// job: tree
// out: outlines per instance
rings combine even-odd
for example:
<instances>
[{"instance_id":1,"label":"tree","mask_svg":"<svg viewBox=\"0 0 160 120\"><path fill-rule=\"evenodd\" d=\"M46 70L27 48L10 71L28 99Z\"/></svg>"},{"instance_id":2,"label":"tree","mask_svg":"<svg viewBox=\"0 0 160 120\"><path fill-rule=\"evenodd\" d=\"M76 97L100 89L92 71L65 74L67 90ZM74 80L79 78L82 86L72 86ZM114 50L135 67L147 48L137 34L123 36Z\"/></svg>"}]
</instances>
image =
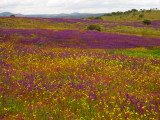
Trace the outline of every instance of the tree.
<instances>
[{"instance_id":1,"label":"tree","mask_svg":"<svg viewBox=\"0 0 160 120\"><path fill-rule=\"evenodd\" d=\"M150 25L151 23L151 21L149 20L144 20L143 23L145 25Z\"/></svg>"},{"instance_id":2,"label":"tree","mask_svg":"<svg viewBox=\"0 0 160 120\"><path fill-rule=\"evenodd\" d=\"M116 15L116 12L112 12L112 15Z\"/></svg>"},{"instance_id":3,"label":"tree","mask_svg":"<svg viewBox=\"0 0 160 120\"><path fill-rule=\"evenodd\" d=\"M104 14L104 16L112 16L112 14L108 13L109 14Z\"/></svg>"},{"instance_id":4,"label":"tree","mask_svg":"<svg viewBox=\"0 0 160 120\"><path fill-rule=\"evenodd\" d=\"M94 30L101 31L101 27L100 26L95 24L92 24L88 26L87 29L88 30Z\"/></svg>"},{"instance_id":5,"label":"tree","mask_svg":"<svg viewBox=\"0 0 160 120\"><path fill-rule=\"evenodd\" d=\"M146 10L146 12L151 12L151 10Z\"/></svg>"},{"instance_id":6,"label":"tree","mask_svg":"<svg viewBox=\"0 0 160 120\"><path fill-rule=\"evenodd\" d=\"M135 9L130 10L133 12L137 12L139 10Z\"/></svg>"},{"instance_id":7,"label":"tree","mask_svg":"<svg viewBox=\"0 0 160 120\"><path fill-rule=\"evenodd\" d=\"M15 15L13 14L11 15L9 16L11 17L15 17Z\"/></svg>"},{"instance_id":8,"label":"tree","mask_svg":"<svg viewBox=\"0 0 160 120\"><path fill-rule=\"evenodd\" d=\"M88 17L88 19L93 20L94 20L94 19L93 15L92 17Z\"/></svg>"},{"instance_id":9,"label":"tree","mask_svg":"<svg viewBox=\"0 0 160 120\"><path fill-rule=\"evenodd\" d=\"M99 17L95 17L94 20L102 20L102 17L100 15Z\"/></svg>"},{"instance_id":10,"label":"tree","mask_svg":"<svg viewBox=\"0 0 160 120\"><path fill-rule=\"evenodd\" d=\"M143 9L142 12L145 12L147 10Z\"/></svg>"}]
</instances>

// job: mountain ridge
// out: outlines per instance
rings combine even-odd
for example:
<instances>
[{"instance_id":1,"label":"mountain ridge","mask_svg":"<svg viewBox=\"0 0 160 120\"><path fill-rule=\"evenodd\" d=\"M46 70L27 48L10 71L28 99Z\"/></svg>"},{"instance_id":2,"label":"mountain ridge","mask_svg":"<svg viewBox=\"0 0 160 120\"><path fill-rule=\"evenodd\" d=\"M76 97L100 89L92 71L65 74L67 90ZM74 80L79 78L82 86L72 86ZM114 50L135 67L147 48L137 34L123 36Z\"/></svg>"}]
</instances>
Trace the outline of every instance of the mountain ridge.
<instances>
[{"instance_id":1,"label":"mountain ridge","mask_svg":"<svg viewBox=\"0 0 160 120\"><path fill-rule=\"evenodd\" d=\"M35 17L50 18L82 18L93 17L91 16L96 17L101 16L105 14L106 13L80 13L76 12L68 14L68 13L53 14L32 14L24 15L19 13L17 14L10 12L2 12L1 14L0 12L0 16L7 16L14 15L18 17Z\"/></svg>"}]
</instances>

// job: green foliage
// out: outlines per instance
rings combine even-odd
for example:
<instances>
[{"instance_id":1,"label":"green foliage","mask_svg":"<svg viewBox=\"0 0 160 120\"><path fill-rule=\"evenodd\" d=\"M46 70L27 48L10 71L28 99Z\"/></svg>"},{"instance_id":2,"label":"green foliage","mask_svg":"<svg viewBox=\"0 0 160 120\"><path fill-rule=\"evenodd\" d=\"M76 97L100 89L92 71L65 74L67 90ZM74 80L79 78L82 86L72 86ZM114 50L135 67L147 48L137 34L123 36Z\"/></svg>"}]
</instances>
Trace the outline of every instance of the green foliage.
<instances>
[{"instance_id":1,"label":"green foliage","mask_svg":"<svg viewBox=\"0 0 160 120\"><path fill-rule=\"evenodd\" d=\"M112 15L122 15L124 13L119 11L117 12L112 12Z\"/></svg>"},{"instance_id":2,"label":"green foliage","mask_svg":"<svg viewBox=\"0 0 160 120\"><path fill-rule=\"evenodd\" d=\"M112 14L104 14L104 16L112 16Z\"/></svg>"},{"instance_id":3,"label":"green foliage","mask_svg":"<svg viewBox=\"0 0 160 120\"><path fill-rule=\"evenodd\" d=\"M144 48L140 48L138 49L137 47L137 50L109 50L108 53L111 54L122 54L130 56L138 57L143 58L160 58L160 47L156 47L158 48L152 46L148 46L150 47L147 47L143 49Z\"/></svg>"},{"instance_id":4,"label":"green foliage","mask_svg":"<svg viewBox=\"0 0 160 120\"><path fill-rule=\"evenodd\" d=\"M151 12L151 10L146 10L146 12Z\"/></svg>"},{"instance_id":5,"label":"green foliage","mask_svg":"<svg viewBox=\"0 0 160 120\"><path fill-rule=\"evenodd\" d=\"M91 16L93 17L89 17L88 19L93 20L103 20L101 16L95 17Z\"/></svg>"},{"instance_id":6,"label":"green foliage","mask_svg":"<svg viewBox=\"0 0 160 120\"><path fill-rule=\"evenodd\" d=\"M93 15L92 17L88 17L88 19L93 20L94 20L94 19Z\"/></svg>"},{"instance_id":7,"label":"green foliage","mask_svg":"<svg viewBox=\"0 0 160 120\"><path fill-rule=\"evenodd\" d=\"M144 17L144 15L142 14L140 14L139 17L140 18Z\"/></svg>"},{"instance_id":8,"label":"green foliage","mask_svg":"<svg viewBox=\"0 0 160 120\"><path fill-rule=\"evenodd\" d=\"M123 12L126 14L137 12L139 11L136 9L132 9L127 11Z\"/></svg>"},{"instance_id":9,"label":"green foliage","mask_svg":"<svg viewBox=\"0 0 160 120\"><path fill-rule=\"evenodd\" d=\"M95 17L94 20L102 20L101 16L97 17Z\"/></svg>"},{"instance_id":10,"label":"green foliage","mask_svg":"<svg viewBox=\"0 0 160 120\"><path fill-rule=\"evenodd\" d=\"M156 9L152 10L148 10L142 9L139 11L137 11L133 9L131 10L129 10L122 13L124 14L119 14L119 11L118 13L116 12L110 13L110 14L108 13L103 16L102 17L103 20L106 21L119 21L128 22L126 21L131 22L138 21L142 21L142 18L152 20L159 20L160 18L159 13L160 15L160 10Z\"/></svg>"},{"instance_id":11,"label":"green foliage","mask_svg":"<svg viewBox=\"0 0 160 120\"><path fill-rule=\"evenodd\" d=\"M92 24L88 26L87 29L88 30L94 30L101 31L101 27L100 26L95 24Z\"/></svg>"},{"instance_id":12,"label":"green foliage","mask_svg":"<svg viewBox=\"0 0 160 120\"><path fill-rule=\"evenodd\" d=\"M131 12L138 12L138 10L136 9L132 9Z\"/></svg>"},{"instance_id":13,"label":"green foliage","mask_svg":"<svg viewBox=\"0 0 160 120\"><path fill-rule=\"evenodd\" d=\"M146 20L143 21L143 24L146 25L150 25L151 23L151 21L146 19Z\"/></svg>"},{"instance_id":14,"label":"green foliage","mask_svg":"<svg viewBox=\"0 0 160 120\"><path fill-rule=\"evenodd\" d=\"M15 15L13 14L11 15L9 16L11 17L15 17Z\"/></svg>"},{"instance_id":15,"label":"green foliage","mask_svg":"<svg viewBox=\"0 0 160 120\"><path fill-rule=\"evenodd\" d=\"M133 17L134 16L137 14L133 13Z\"/></svg>"},{"instance_id":16,"label":"green foliage","mask_svg":"<svg viewBox=\"0 0 160 120\"><path fill-rule=\"evenodd\" d=\"M45 47L45 44L41 43L38 43L37 46L40 47Z\"/></svg>"}]
</instances>

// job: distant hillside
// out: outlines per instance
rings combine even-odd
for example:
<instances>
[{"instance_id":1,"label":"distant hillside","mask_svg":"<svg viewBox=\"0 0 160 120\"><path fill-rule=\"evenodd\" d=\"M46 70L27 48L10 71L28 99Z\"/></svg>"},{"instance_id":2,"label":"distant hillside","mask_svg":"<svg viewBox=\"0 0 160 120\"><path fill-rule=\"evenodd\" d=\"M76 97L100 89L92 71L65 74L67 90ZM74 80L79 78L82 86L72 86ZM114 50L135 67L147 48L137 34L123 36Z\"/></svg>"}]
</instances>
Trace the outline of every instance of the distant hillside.
<instances>
[{"instance_id":1,"label":"distant hillside","mask_svg":"<svg viewBox=\"0 0 160 120\"><path fill-rule=\"evenodd\" d=\"M64 14L66 13L58 14L38 14L28 15L16 14L9 12L2 12L4 13L0 13L0 16L9 16L13 14L18 17L35 17L50 18L84 18L93 17L91 16L96 17L101 16L105 14L106 13L97 13L93 14L89 13L77 13L77 12L70 14Z\"/></svg>"},{"instance_id":2,"label":"distant hillside","mask_svg":"<svg viewBox=\"0 0 160 120\"><path fill-rule=\"evenodd\" d=\"M33 15L25 15L28 17L37 17L50 18L84 18L93 17L91 16L95 17L104 15L104 13L93 14L87 13L73 13L71 14L43 14L35 15L37 14Z\"/></svg>"},{"instance_id":3,"label":"distant hillside","mask_svg":"<svg viewBox=\"0 0 160 120\"><path fill-rule=\"evenodd\" d=\"M131 9L133 10L129 10L125 12L118 12L120 11L116 12L113 12L109 14L104 14L106 15L101 16L102 20L109 21L123 21L127 22L132 21L130 22L135 21L141 21L145 19L156 20L160 20L160 10L156 9L152 10L141 10L139 11L135 9Z\"/></svg>"},{"instance_id":4,"label":"distant hillside","mask_svg":"<svg viewBox=\"0 0 160 120\"><path fill-rule=\"evenodd\" d=\"M0 16L7 16L14 15L18 17L24 17L24 15L20 14L16 14L9 12L2 12L4 13L0 13Z\"/></svg>"}]
</instances>

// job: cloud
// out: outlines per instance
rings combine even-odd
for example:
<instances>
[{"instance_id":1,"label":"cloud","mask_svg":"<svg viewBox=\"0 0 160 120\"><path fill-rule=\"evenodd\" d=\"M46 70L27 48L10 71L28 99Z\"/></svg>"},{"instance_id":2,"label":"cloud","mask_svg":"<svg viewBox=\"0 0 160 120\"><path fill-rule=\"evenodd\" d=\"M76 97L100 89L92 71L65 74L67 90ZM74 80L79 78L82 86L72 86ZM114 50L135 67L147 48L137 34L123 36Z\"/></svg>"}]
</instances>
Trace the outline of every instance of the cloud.
<instances>
[{"instance_id":1,"label":"cloud","mask_svg":"<svg viewBox=\"0 0 160 120\"><path fill-rule=\"evenodd\" d=\"M63 13L82 12L97 13L101 12L102 13L106 13L116 11L123 11L134 8L139 9L147 8L145 9L154 8L160 8L160 0L128 0L130 1L126 0L1 0L0 5L0 12L4 12L7 11L16 13L29 14L48 14Z\"/></svg>"}]
</instances>

